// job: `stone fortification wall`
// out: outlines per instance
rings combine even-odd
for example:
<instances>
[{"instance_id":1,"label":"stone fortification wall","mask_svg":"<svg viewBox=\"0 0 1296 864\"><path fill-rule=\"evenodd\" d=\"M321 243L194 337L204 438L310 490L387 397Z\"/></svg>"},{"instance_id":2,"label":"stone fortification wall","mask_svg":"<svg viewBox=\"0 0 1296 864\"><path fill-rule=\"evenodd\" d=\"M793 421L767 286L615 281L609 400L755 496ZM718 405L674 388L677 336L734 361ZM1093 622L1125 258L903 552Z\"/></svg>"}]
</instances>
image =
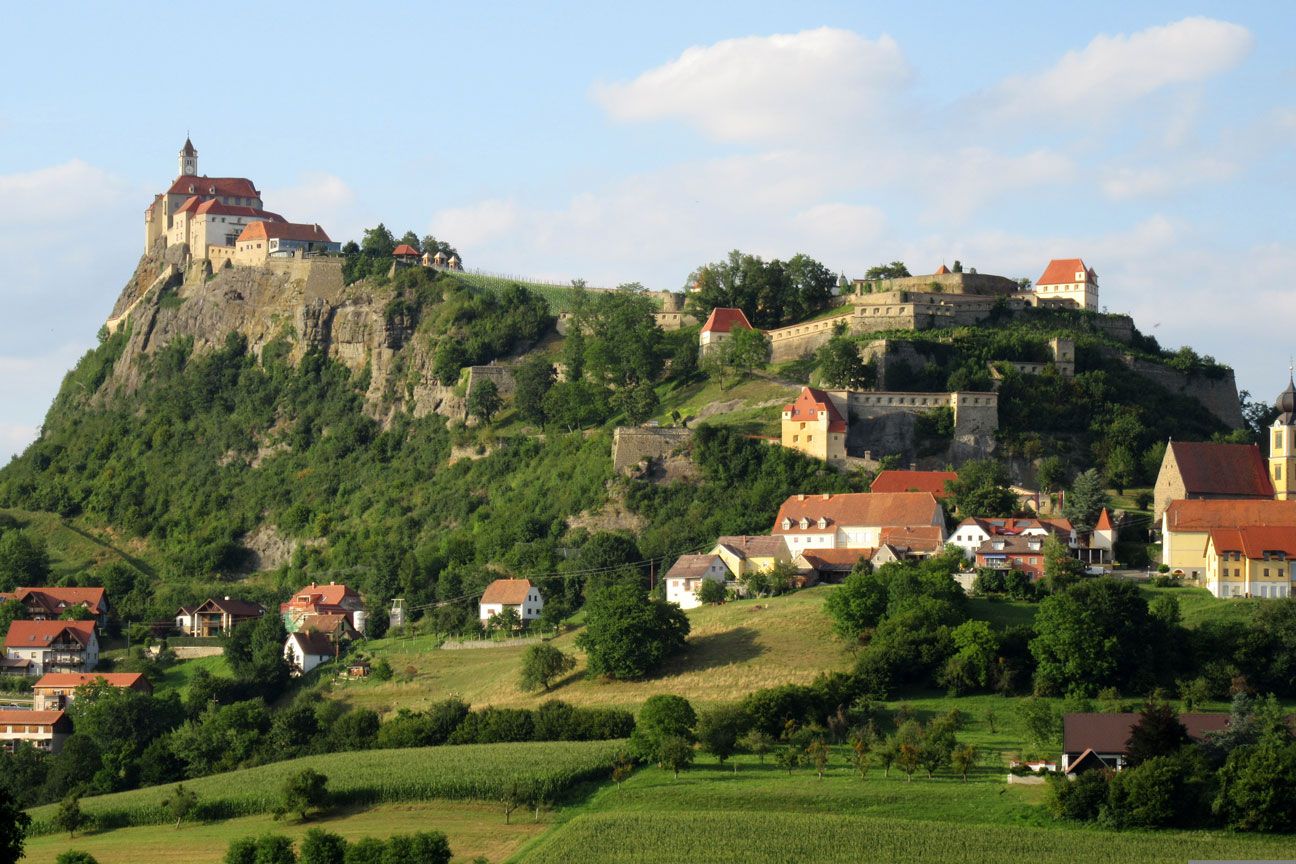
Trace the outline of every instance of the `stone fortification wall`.
<instances>
[{"instance_id":1,"label":"stone fortification wall","mask_svg":"<svg viewBox=\"0 0 1296 864\"><path fill-rule=\"evenodd\" d=\"M1170 367L1122 354L1111 349L1100 348L1104 355L1118 359L1133 371L1163 387L1170 392L1196 399L1213 415L1230 428L1237 429L1242 428L1244 424L1238 392L1233 371L1228 369L1220 378L1210 378L1200 375L1191 376Z\"/></svg>"},{"instance_id":2,"label":"stone fortification wall","mask_svg":"<svg viewBox=\"0 0 1296 864\"><path fill-rule=\"evenodd\" d=\"M688 445L692 439L692 431L685 428L661 427L617 427L614 432L612 455L614 472L621 473L633 469L647 459L662 459L674 451Z\"/></svg>"},{"instance_id":3,"label":"stone fortification wall","mask_svg":"<svg viewBox=\"0 0 1296 864\"><path fill-rule=\"evenodd\" d=\"M877 280L856 279L851 281L857 295L867 296L866 287L873 292L904 291L927 292L938 289L940 293L992 296L1007 296L1022 290L1017 281L1005 277L988 274L965 273L936 274Z\"/></svg>"},{"instance_id":4,"label":"stone fortification wall","mask_svg":"<svg viewBox=\"0 0 1296 864\"><path fill-rule=\"evenodd\" d=\"M873 460L892 454L912 459L916 450L916 425L919 417L939 408L950 408L954 416L954 433L948 450L937 458L936 464L960 464L971 459L987 457L993 453L998 425L997 394L967 392L939 393L923 392L827 390L836 408L848 418L847 451L849 456Z\"/></svg>"},{"instance_id":5,"label":"stone fortification wall","mask_svg":"<svg viewBox=\"0 0 1296 864\"><path fill-rule=\"evenodd\" d=\"M469 367L465 396L470 397L476 387L486 380L494 381L498 394L504 397L510 397L515 393L516 389L514 370L512 366L491 364L493 365L475 366Z\"/></svg>"}]
</instances>

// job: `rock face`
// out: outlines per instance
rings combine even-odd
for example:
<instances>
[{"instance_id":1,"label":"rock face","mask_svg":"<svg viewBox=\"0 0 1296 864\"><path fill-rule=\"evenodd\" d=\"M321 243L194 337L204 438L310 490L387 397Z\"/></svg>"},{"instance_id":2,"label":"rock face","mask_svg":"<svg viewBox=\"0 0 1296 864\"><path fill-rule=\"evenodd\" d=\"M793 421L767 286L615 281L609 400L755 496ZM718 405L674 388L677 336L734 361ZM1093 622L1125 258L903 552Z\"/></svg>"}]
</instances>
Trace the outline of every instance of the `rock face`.
<instances>
[{"instance_id":1,"label":"rock face","mask_svg":"<svg viewBox=\"0 0 1296 864\"><path fill-rule=\"evenodd\" d=\"M434 412L462 419L466 401L435 378L430 346L416 342L412 323L399 312L387 312L396 293L390 286L344 285L340 258L272 259L258 267L225 267L212 274L206 262L185 263L182 247L170 247L162 253L144 256L118 300L106 325L112 330L125 325L131 329L127 345L103 392L120 389L128 392L139 386L145 358L176 339L191 338L196 352L219 347L232 331L245 336L250 350L260 355L269 344L282 341L294 362L315 348L359 374L368 370L367 410L381 421L407 406L418 416Z\"/></svg>"}]
</instances>

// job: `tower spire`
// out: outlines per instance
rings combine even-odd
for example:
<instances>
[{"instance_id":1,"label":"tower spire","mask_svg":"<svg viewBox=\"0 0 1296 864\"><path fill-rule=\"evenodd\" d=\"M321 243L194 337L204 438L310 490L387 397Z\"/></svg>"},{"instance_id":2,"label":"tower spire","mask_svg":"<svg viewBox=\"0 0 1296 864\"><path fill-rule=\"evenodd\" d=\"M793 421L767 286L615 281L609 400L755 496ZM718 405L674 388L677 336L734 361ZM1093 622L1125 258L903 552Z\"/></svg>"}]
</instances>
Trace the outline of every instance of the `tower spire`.
<instances>
[{"instance_id":1,"label":"tower spire","mask_svg":"<svg viewBox=\"0 0 1296 864\"><path fill-rule=\"evenodd\" d=\"M197 176L197 151L193 144L187 131L185 142L179 153L179 176Z\"/></svg>"}]
</instances>

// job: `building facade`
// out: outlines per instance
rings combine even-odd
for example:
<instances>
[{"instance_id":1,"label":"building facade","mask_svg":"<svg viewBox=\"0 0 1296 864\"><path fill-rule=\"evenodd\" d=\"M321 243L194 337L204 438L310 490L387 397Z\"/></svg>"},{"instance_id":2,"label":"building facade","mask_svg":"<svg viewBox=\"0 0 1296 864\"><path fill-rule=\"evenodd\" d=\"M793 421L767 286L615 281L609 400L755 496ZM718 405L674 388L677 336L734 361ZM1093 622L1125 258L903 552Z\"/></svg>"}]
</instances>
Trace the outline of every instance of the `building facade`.
<instances>
[{"instance_id":1,"label":"building facade","mask_svg":"<svg viewBox=\"0 0 1296 864\"><path fill-rule=\"evenodd\" d=\"M65 620L45 621L20 621L13 621L4 642L6 660L24 662L24 674L39 676L51 672L90 672L98 664L99 648L94 622Z\"/></svg>"},{"instance_id":2,"label":"building facade","mask_svg":"<svg viewBox=\"0 0 1296 864\"><path fill-rule=\"evenodd\" d=\"M846 458L847 422L831 399L824 391L804 386L796 402L783 406L780 443L783 447L796 450L814 458L824 461L840 461Z\"/></svg>"},{"instance_id":3,"label":"building facade","mask_svg":"<svg viewBox=\"0 0 1296 864\"><path fill-rule=\"evenodd\" d=\"M527 579L497 579L488 586L482 595L479 606L479 619L484 623L508 609L514 610L524 624L539 618L543 609L544 601L539 588Z\"/></svg>"},{"instance_id":4,"label":"building facade","mask_svg":"<svg viewBox=\"0 0 1296 864\"><path fill-rule=\"evenodd\" d=\"M883 545L883 529L934 527L940 540L945 540L945 515L940 505L930 493L843 493L816 495L794 495L785 500L777 515L772 534L782 536L793 558L810 549L875 549Z\"/></svg>"},{"instance_id":5,"label":"building facade","mask_svg":"<svg viewBox=\"0 0 1296 864\"><path fill-rule=\"evenodd\" d=\"M723 586L730 578L730 571L718 554L680 556L663 577L666 584L666 601L677 605L686 610L703 605L698 593L704 581L711 581Z\"/></svg>"},{"instance_id":6,"label":"building facade","mask_svg":"<svg viewBox=\"0 0 1296 864\"><path fill-rule=\"evenodd\" d=\"M1065 301L1079 309L1095 311L1099 308L1098 278L1096 272L1084 264L1083 260L1077 259L1052 259L1041 276L1035 283L1034 291L1042 300Z\"/></svg>"}]
</instances>

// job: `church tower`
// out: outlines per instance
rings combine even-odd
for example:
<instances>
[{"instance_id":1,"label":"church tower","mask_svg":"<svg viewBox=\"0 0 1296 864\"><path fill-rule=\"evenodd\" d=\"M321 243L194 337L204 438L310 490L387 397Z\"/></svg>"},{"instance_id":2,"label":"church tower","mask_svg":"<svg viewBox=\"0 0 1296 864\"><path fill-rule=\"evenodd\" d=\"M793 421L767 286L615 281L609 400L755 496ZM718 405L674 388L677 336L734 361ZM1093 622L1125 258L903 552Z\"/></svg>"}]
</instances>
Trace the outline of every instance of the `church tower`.
<instances>
[{"instance_id":1,"label":"church tower","mask_svg":"<svg viewBox=\"0 0 1296 864\"><path fill-rule=\"evenodd\" d=\"M1271 427L1269 466L1271 480L1278 500L1296 500L1296 439L1296 386L1289 377L1289 385L1278 397L1276 404L1279 415Z\"/></svg>"},{"instance_id":2,"label":"church tower","mask_svg":"<svg viewBox=\"0 0 1296 864\"><path fill-rule=\"evenodd\" d=\"M179 154L179 176L197 176L197 152L188 136Z\"/></svg>"}]
</instances>

